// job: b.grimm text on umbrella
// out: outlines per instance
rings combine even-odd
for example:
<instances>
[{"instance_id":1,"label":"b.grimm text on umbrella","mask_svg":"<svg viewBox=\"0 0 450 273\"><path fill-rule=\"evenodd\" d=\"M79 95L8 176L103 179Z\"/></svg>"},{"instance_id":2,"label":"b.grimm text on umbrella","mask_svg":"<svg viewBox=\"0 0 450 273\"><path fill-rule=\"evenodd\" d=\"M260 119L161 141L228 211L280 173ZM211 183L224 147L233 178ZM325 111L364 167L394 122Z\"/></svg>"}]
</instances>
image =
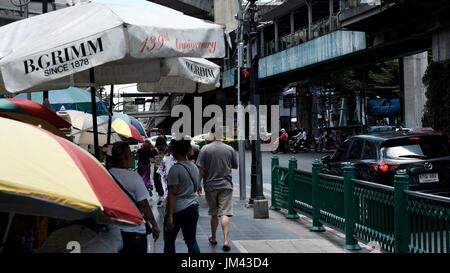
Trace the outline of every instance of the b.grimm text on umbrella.
<instances>
[{"instance_id":1,"label":"b.grimm text on umbrella","mask_svg":"<svg viewBox=\"0 0 450 273\"><path fill-rule=\"evenodd\" d=\"M185 62L187 68L193 73L198 76L201 77L212 78L215 79L214 70L203 66L197 65L188 61Z\"/></svg>"},{"instance_id":2,"label":"b.grimm text on umbrella","mask_svg":"<svg viewBox=\"0 0 450 273\"><path fill-rule=\"evenodd\" d=\"M51 75L65 72L73 69L77 69L89 65L89 61L88 57L104 51L103 43L101 36L95 39L82 42L76 45L69 46L43 54L36 58L32 58L24 61L25 74L29 74L40 70L44 70L44 74L46 77Z\"/></svg>"}]
</instances>

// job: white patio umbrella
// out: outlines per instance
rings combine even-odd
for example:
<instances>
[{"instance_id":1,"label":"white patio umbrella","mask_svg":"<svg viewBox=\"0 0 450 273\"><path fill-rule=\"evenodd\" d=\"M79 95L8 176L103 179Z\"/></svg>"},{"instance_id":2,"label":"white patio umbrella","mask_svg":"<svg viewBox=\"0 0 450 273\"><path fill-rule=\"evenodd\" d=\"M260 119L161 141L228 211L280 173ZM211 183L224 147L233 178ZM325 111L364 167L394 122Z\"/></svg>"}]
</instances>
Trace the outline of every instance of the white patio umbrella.
<instances>
[{"instance_id":1,"label":"white patio umbrella","mask_svg":"<svg viewBox=\"0 0 450 273\"><path fill-rule=\"evenodd\" d=\"M161 74L166 76L161 76L159 81L155 82L140 83L136 86L139 92L161 93L193 93L197 91L201 93L213 90L220 87L220 67L214 63L202 58L183 58L168 58L161 61Z\"/></svg>"},{"instance_id":2,"label":"white patio umbrella","mask_svg":"<svg viewBox=\"0 0 450 273\"><path fill-rule=\"evenodd\" d=\"M67 86L74 82L77 86L90 85L91 81L87 69L95 67L95 83L99 85L155 81L159 79L160 75L158 58L181 57L223 58L225 53L223 27L184 15L180 12L149 2L145 5L127 5L100 3L84 3L12 23L0 28L0 88L13 92L34 89L42 89Z\"/></svg>"},{"instance_id":3,"label":"white patio umbrella","mask_svg":"<svg viewBox=\"0 0 450 273\"><path fill-rule=\"evenodd\" d=\"M147 5L131 5L84 3L12 23L0 28L0 90L14 92L51 89L75 85L79 86L90 85L93 101L95 101L95 85L117 84L158 81L160 77L160 59L170 57L224 58L225 47L223 27L184 15L179 12L148 2ZM92 115L96 116L96 110L94 106ZM93 123L95 129L97 124L95 117Z\"/></svg>"},{"instance_id":4,"label":"white patio umbrella","mask_svg":"<svg viewBox=\"0 0 450 273\"><path fill-rule=\"evenodd\" d=\"M70 117L72 125L72 129L71 136L74 136L73 142L80 145L94 145L94 135L93 118L91 114L79 111L73 110L65 110ZM107 143L108 123L103 119L97 117L97 123L98 145L102 146ZM110 143L113 143L121 140L120 136L114 132L110 135L112 139Z\"/></svg>"}]
</instances>

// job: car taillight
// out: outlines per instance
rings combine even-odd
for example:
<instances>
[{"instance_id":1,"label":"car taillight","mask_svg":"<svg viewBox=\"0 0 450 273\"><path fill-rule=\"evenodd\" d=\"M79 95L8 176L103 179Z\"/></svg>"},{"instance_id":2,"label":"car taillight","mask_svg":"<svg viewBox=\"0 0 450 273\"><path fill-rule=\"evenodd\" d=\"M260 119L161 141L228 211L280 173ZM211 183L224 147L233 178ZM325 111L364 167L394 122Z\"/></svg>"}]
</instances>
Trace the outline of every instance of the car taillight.
<instances>
[{"instance_id":1,"label":"car taillight","mask_svg":"<svg viewBox=\"0 0 450 273\"><path fill-rule=\"evenodd\" d=\"M378 165L378 169L382 172L388 172L390 170L390 166L388 164L382 163Z\"/></svg>"},{"instance_id":2,"label":"car taillight","mask_svg":"<svg viewBox=\"0 0 450 273\"><path fill-rule=\"evenodd\" d=\"M393 171L397 170L400 165L399 164L389 163L381 163L377 164L369 164L369 167L372 171L376 172L387 173L385 172Z\"/></svg>"}]
</instances>

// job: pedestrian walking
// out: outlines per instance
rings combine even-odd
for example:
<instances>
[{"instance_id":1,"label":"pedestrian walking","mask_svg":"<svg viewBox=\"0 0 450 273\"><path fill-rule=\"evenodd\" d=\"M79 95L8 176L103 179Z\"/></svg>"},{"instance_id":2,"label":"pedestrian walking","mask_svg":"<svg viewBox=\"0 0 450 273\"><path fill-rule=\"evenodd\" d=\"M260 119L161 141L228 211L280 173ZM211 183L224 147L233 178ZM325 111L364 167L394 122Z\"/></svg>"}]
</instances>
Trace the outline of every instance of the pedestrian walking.
<instances>
[{"instance_id":1,"label":"pedestrian walking","mask_svg":"<svg viewBox=\"0 0 450 273\"><path fill-rule=\"evenodd\" d=\"M149 205L150 195L144 184L142 178L135 172L128 169L131 163L131 152L129 144L125 142L117 142L113 144L111 160L112 168L109 170L111 174L118 182L126 193L138 206L138 208L142 213L145 220L138 226L134 227L122 227L121 232L123 243L122 253L147 253L147 230L144 222L146 221L151 225L150 229L154 239L156 240L159 236L160 231L152 211Z\"/></svg>"},{"instance_id":2,"label":"pedestrian walking","mask_svg":"<svg viewBox=\"0 0 450 273\"><path fill-rule=\"evenodd\" d=\"M157 152L157 153L154 158L154 166L153 179L155 186L156 191L159 197L159 199L157 205L160 206L162 205L166 196L166 187L164 186L163 185L160 173L158 171L159 168L162 160L167 152L168 146L166 140L166 138L162 135L161 135L157 137L155 144L155 148Z\"/></svg>"},{"instance_id":3,"label":"pedestrian walking","mask_svg":"<svg viewBox=\"0 0 450 273\"><path fill-rule=\"evenodd\" d=\"M287 133L285 129L284 128L280 130L281 136L279 137L279 141L280 149L283 153L287 153L288 142L289 138Z\"/></svg>"},{"instance_id":4,"label":"pedestrian walking","mask_svg":"<svg viewBox=\"0 0 450 273\"><path fill-rule=\"evenodd\" d=\"M199 203L197 195L197 191L199 187L199 172L197 167L193 162L188 159L188 154L192 152L192 148L189 140L172 140L171 144L173 155L178 162L171 167L168 176L168 200L166 213L164 223L164 253L175 253L175 241L180 230L181 230L189 253L201 253L197 243L196 236L197 224L199 216Z\"/></svg>"},{"instance_id":5,"label":"pedestrian walking","mask_svg":"<svg viewBox=\"0 0 450 273\"><path fill-rule=\"evenodd\" d=\"M215 138L214 134L210 133L208 138L211 143L204 146L200 151L197 162L203 182L205 194L209 209L209 214L211 217L211 235L209 239L210 244L217 245L216 234L219 221L219 217L223 233L223 251L230 251L230 242L229 237L230 231L230 227L229 223L233 213L233 205L232 201L233 187L231 171L238 168L238 162L235 150L230 146L223 143ZM199 188L199 195L202 192L202 188Z\"/></svg>"},{"instance_id":6,"label":"pedestrian walking","mask_svg":"<svg viewBox=\"0 0 450 273\"><path fill-rule=\"evenodd\" d=\"M171 168L177 161L172 154L172 146L171 148L170 144L166 150L166 153L161 161L157 171L160 176L163 189L163 202L167 200L168 194L168 175ZM158 202L160 206L164 204Z\"/></svg>"},{"instance_id":7,"label":"pedestrian walking","mask_svg":"<svg viewBox=\"0 0 450 273\"><path fill-rule=\"evenodd\" d=\"M137 151L138 163L138 172L139 174L142 178L144 182L145 187L146 187L150 194L151 197L152 195L153 187L151 179L151 159L155 157L158 153L149 140L145 140L145 141L142 147Z\"/></svg>"}]
</instances>

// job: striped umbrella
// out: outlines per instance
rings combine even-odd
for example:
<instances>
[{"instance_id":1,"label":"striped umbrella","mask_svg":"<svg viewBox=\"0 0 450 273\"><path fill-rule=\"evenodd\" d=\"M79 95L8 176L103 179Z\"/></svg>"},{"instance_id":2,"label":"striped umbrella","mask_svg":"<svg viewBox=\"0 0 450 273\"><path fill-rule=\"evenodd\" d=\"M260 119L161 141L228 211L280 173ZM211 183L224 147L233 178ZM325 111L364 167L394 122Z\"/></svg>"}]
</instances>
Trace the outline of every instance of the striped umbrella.
<instances>
[{"instance_id":1,"label":"striped umbrella","mask_svg":"<svg viewBox=\"0 0 450 273\"><path fill-rule=\"evenodd\" d=\"M129 123L117 117L113 117L111 128L118 134L126 138L130 138L136 140L140 142L144 142L144 138L143 137L135 127Z\"/></svg>"},{"instance_id":2,"label":"striped umbrella","mask_svg":"<svg viewBox=\"0 0 450 273\"><path fill-rule=\"evenodd\" d=\"M59 129L66 128L70 128L72 125L60 117L54 112L42 105L35 102L29 100L13 98L14 99L0 99L0 116L3 117L15 120L20 121L41 127L51 132L60 136L65 136Z\"/></svg>"},{"instance_id":3,"label":"striped umbrella","mask_svg":"<svg viewBox=\"0 0 450 273\"><path fill-rule=\"evenodd\" d=\"M119 118L134 126L139 132L141 136L146 137L145 129L144 128L140 121L139 121L135 118L129 115L122 113L116 115L113 117Z\"/></svg>"},{"instance_id":4,"label":"striped umbrella","mask_svg":"<svg viewBox=\"0 0 450 273\"><path fill-rule=\"evenodd\" d=\"M37 127L8 119L0 118L2 153L0 160L0 211L13 212L21 214L45 216L70 220L75 220L90 217L103 222L113 222L121 224L134 225L141 223L143 219L140 213L100 163L88 153L74 144Z\"/></svg>"},{"instance_id":5,"label":"striped umbrella","mask_svg":"<svg viewBox=\"0 0 450 273\"><path fill-rule=\"evenodd\" d=\"M49 102L53 109L56 111L60 110L63 105L66 110L76 110L78 111L92 113L92 109L91 96L89 89L85 89L74 87L70 87L66 89L54 90L48 90L48 96ZM96 98L97 113L101 115L107 114L107 107L105 103L97 96ZM43 97L44 97L43 92L31 92L31 100L36 102L42 104L44 100ZM17 95L16 94L15 98L20 98L27 99L29 93L21 93Z\"/></svg>"}]
</instances>

